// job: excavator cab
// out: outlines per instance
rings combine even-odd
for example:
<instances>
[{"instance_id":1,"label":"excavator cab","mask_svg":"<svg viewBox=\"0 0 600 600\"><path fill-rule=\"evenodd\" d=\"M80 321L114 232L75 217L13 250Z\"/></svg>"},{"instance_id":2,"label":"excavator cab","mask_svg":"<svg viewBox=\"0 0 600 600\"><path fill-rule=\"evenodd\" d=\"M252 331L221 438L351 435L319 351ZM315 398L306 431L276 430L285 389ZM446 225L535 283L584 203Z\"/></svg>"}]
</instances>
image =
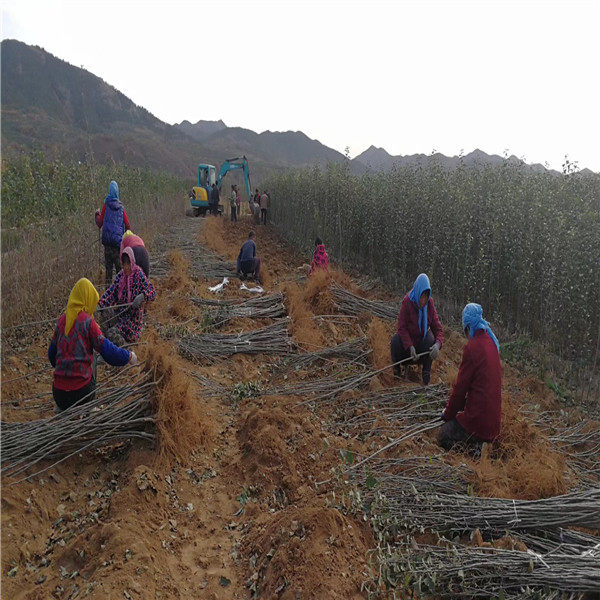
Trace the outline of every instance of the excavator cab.
<instances>
[{"instance_id":1,"label":"excavator cab","mask_svg":"<svg viewBox=\"0 0 600 600\"><path fill-rule=\"evenodd\" d=\"M205 215L209 208L209 201L212 184L216 182L216 170L214 166L206 164L202 164L198 166L198 175L197 184L192 190L192 194L190 198L191 205L194 212L195 216Z\"/></svg>"}]
</instances>

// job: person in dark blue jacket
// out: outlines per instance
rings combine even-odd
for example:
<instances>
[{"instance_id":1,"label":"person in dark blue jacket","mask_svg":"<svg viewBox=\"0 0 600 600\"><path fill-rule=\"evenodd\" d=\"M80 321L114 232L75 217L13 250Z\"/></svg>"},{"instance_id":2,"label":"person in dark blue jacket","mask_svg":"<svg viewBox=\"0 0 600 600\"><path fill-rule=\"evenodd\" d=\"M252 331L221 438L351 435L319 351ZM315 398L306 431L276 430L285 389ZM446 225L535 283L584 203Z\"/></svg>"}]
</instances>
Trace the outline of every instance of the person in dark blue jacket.
<instances>
[{"instance_id":1,"label":"person in dark blue jacket","mask_svg":"<svg viewBox=\"0 0 600 600\"><path fill-rule=\"evenodd\" d=\"M109 192L105 199L102 211L96 211L95 219L97 226L102 229L102 243L104 247L105 255L105 280L107 287L112 283L113 267L117 274L121 268L119 251L123 235L130 227L129 220L123 206L119 200L119 189L116 181L111 181L109 187Z\"/></svg>"},{"instance_id":2,"label":"person in dark blue jacket","mask_svg":"<svg viewBox=\"0 0 600 600\"><path fill-rule=\"evenodd\" d=\"M254 239L254 232L250 230L248 239L241 247L237 260L237 275L243 280L248 275L252 275L255 279L260 280L260 258L256 254L256 245Z\"/></svg>"}]
</instances>

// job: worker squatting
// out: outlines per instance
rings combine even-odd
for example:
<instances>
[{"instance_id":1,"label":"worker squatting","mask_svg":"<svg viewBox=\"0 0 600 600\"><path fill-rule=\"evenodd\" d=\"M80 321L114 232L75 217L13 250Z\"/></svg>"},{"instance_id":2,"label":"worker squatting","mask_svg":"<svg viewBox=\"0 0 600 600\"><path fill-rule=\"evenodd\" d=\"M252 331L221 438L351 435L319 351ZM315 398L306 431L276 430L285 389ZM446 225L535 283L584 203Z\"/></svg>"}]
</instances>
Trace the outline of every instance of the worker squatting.
<instances>
[{"instance_id":1,"label":"worker squatting","mask_svg":"<svg viewBox=\"0 0 600 600\"><path fill-rule=\"evenodd\" d=\"M149 279L149 257L142 238L131 233L129 219L120 201L117 183L112 180L102 210L96 213L96 224L102 229L102 243L105 251L106 289L101 298L89 279L80 279L71 291L65 312L59 318L48 351L49 360L55 368L53 394L58 410L64 410L78 403L91 400L95 393L97 353L112 366L136 365L136 353L123 347L137 341L141 335L145 305L155 299L157 293ZM483 316L480 304L468 303L462 312L462 328L468 341L464 349L458 376L446 406L440 415L443 423L439 436L439 444L447 450L457 443L477 446L493 440L499 435L501 418L501 370L498 339ZM430 385L432 363L439 357L443 342L443 328L434 304L429 277L423 272L416 279L412 288L403 298L397 320L397 333L391 338L390 349L394 375L400 379L407 364L420 364L423 385ZM236 268L239 278L251 277L260 281L260 259L252 230L239 251ZM329 258L322 240L317 237L309 273L328 269ZM265 222L270 199L266 192L261 196L256 189L255 202L260 201L261 221ZM231 201L232 215L239 201L238 189L232 185ZM98 307L102 312L99 326L93 315ZM112 282L113 269L117 274Z\"/></svg>"}]
</instances>

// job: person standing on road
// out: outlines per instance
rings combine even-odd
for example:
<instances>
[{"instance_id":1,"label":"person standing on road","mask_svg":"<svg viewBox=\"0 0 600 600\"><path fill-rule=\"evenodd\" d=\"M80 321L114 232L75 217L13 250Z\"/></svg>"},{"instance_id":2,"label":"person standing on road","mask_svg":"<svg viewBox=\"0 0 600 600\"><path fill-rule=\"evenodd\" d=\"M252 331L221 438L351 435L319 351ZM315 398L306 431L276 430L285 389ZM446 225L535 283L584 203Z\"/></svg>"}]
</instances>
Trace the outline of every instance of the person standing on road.
<instances>
[{"instance_id":1,"label":"person standing on road","mask_svg":"<svg viewBox=\"0 0 600 600\"><path fill-rule=\"evenodd\" d=\"M234 185L232 183L231 188L230 202L231 216L231 221L233 222L237 221L237 201L238 195Z\"/></svg>"},{"instance_id":2,"label":"person standing on road","mask_svg":"<svg viewBox=\"0 0 600 600\"><path fill-rule=\"evenodd\" d=\"M444 423L439 433L438 442L444 449L448 450L457 443L472 444L480 444L492 441L499 435L501 426L501 383L502 371L499 353L499 343L489 324L482 316L482 308L479 304L471 303L465 306L462 316L462 322L464 333L469 341L464 348L459 372L448 402L441 416Z\"/></svg>"},{"instance_id":3,"label":"person standing on road","mask_svg":"<svg viewBox=\"0 0 600 600\"><path fill-rule=\"evenodd\" d=\"M96 357L93 352L98 352L110 366L136 365L138 360L135 352L116 346L104 336L93 316L99 301L99 293L88 279L82 278L74 286L69 296L66 311L60 316L48 349L48 359L55 370L52 388L53 397L59 411L65 410L81 401L88 402L94 399L96 383Z\"/></svg>"},{"instance_id":4,"label":"person standing on road","mask_svg":"<svg viewBox=\"0 0 600 600\"><path fill-rule=\"evenodd\" d=\"M411 357L413 362L422 364L422 381L424 385L429 385L430 381L432 361L437 358L443 342L443 330L431 294L431 286L427 275L423 273L417 277L411 291L406 294L402 302L398 317L397 332L391 339L391 357L393 363ZM394 375L400 378L401 372L398 364L394 368ZM417 354L428 352L428 354L417 359Z\"/></svg>"},{"instance_id":5,"label":"person standing on road","mask_svg":"<svg viewBox=\"0 0 600 600\"><path fill-rule=\"evenodd\" d=\"M214 215L218 215L218 209L220 200L220 196L219 189L216 183L213 183L212 186L210 198L210 212Z\"/></svg>"},{"instance_id":6,"label":"person standing on road","mask_svg":"<svg viewBox=\"0 0 600 600\"><path fill-rule=\"evenodd\" d=\"M102 229L102 243L104 247L105 261L105 281L107 286L111 285L113 274L113 267L116 273L120 270L119 253L121 243L124 232L130 228L129 219L122 205L119 200L119 189L116 181L111 181L109 187L109 192L105 199L102 210L97 210L95 216L95 221L98 227Z\"/></svg>"},{"instance_id":7,"label":"person standing on road","mask_svg":"<svg viewBox=\"0 0 600 600\"><path fill-rule=\"evenodd\" d=\"M267 192L265 190L260 198L261 220L262 224L265 225L267 224L267 216L269 205L270 198Z\"/></svg>"}]
</instances>

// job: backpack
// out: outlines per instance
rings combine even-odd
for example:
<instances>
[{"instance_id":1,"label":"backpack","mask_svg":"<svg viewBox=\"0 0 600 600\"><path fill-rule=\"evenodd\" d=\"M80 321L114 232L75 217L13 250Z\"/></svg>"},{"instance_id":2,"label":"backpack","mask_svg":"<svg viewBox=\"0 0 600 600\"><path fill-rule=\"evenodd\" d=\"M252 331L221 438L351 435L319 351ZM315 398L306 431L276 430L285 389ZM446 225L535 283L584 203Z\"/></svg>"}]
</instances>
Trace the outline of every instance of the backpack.
<instances>
[{"instance_id":1,"label":"backpack","mask_svg":"<svg viewBox=\"0 0 600 600\"><path fill-rule=\"evenodd\" d=\"M102 231L102 244L106 246L113 246L120 247L123 235L125 230L124 226L123 211L123 205L117 200L112 201L106 201L106 206Z\"/></svg>"}]
</instances>

